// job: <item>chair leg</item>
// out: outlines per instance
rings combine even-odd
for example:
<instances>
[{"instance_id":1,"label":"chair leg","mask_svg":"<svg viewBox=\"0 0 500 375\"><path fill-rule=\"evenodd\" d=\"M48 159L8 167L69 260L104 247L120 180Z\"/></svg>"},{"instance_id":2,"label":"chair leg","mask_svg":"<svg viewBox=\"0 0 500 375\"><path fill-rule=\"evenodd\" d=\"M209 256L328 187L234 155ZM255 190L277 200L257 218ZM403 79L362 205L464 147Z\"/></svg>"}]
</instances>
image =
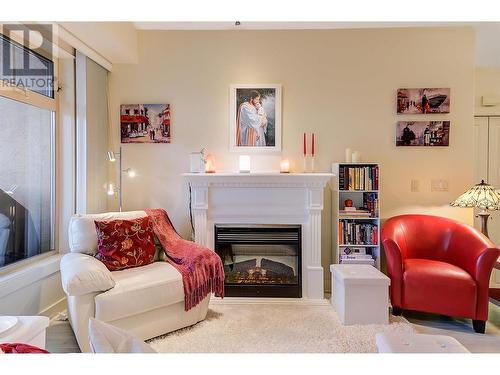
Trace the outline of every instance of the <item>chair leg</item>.
<instances>
[{"instance_id":1,"label":"chair leg","mask_svg":"<svg viewBox=\"0 0 500 375\"><path fill-rule=\"evenodd\" d=\"M472 322L474 331L477 333L479 333L484 334L485 332L486 325L486 321L478 320L473 320Z\"/></svg>"},{"instance_id":2,"label":"chair leg","mask_svg":"<svg viewBox=\"0 0 500 375\"><path fill-rule=\"evenodd\" d=\"M394 307L393 305L392 310L392 315L397 316L403 315L402 314L402 308L398 307Z\"/></svg>"}]
</instances>

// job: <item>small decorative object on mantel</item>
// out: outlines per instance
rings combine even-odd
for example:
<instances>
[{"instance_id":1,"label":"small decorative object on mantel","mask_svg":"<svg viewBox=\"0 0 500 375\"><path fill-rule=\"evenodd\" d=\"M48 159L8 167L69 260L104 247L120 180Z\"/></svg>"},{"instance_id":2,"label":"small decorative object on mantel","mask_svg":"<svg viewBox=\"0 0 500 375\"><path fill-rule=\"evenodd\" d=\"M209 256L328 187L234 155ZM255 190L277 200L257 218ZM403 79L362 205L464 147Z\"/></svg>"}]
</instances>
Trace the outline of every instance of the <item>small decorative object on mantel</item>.
<instances>
[{"instance_id":1,"label":"small decorative object on mantel","mask_svg":"<svg viewBox=\"0 0 500 375\"><path fill-rule=\"evenodd\" d=\"M315 163L315 135L313 132L311 135L311 140L310 169L308 165L307 143L307 136L305 132L303 135L303 168L304 172L314 172L315 168L314 161Z\"/></svg>"},{"instance_id":2,"label":"small decorative object on mantel","mask_svg":"<svg viewBox=\"0 0 500 375\"><path fill-rule=\"evenodd\" d=\"M397 90L397 114L422 114L445 113L450 113L450 88L418 88L408 89L405 88Z\"/></svg>"},{"instance_id":3,"label":"small decorative object on mantel","mask_svg":"<svg viewBox=\"0 0 500 375\"><path fill-rule=\"evenodd\" d=\"M205 173L215 173L216 169L215 168L215 159L214 155L210 154L207 154L206 158L205 169Z\"/></svg>"},{"instance_id":4,"label":"small decorative object on mantel","mask_svg":"<svg viewBox=\"0 0 500 375\"><path fill-rule=\"evenodd\" d=\"M290 163L289 159L285 158L286 159L282 159L280 163L280 173L290 173Z\"/></svg>"},{"instance_id":5,"label":"small decorative object on mantel","mask_svg":"<svg viewBox=\"0 0 500 375\"><path fill-rule=\"evenodd\" d=\"M450 121L399 121L396 126L396 146L449 146Z\"/></svg>"},{"instance_id":6,"label":"small decorative object on mantel","mask_svg":"<svg viewBox=\"0 0 500 375\"><path fill-rule=\"evenodd\" d=\"M171 116L169 104L132 104L130 105L120 105L120 112L121 143L171 143Z\"/></svg>"},{"instance_id":7,"label":"small decorative object on mantel","mask_svg":"<svg viewBox=\"0 0 500 375\"><path fill-rule=\"evenodd\" d=\"M242 173L250 173L250 163L251 163L249 155L240 155L239 158L239 172Z\"/></svg>"},{"instance_id":8,"label":"small decorative object on mantel","mask_svg":"<svg viewBox=\"0 0 500 375\"><path fill-rule=\"evenodd\" d=\"M314 172L315 170L315 136L313 132L312 134L311 151L311 172Z\"/></svg>"},{"instance_id":9,"label":"small decorative object on mantel","mask_svg":"<svg viewBox=\"0 0 500 375\"><path fill-rule=\"evenodd\" d=\"M206 151L204 147L200 152L194 152L190 154L190 172L193 173L204 173L206 170Z\"/></svg>"},{"instance_id":10,"label":"small decorative object on mantel","mask_svg":"<svg viewBox=\"0 0 500 375\"><path fill-rule=\"evenodd\" d=\"M307 170L307 137L305 132L304 131L303 138L303 171L306 172Z\"/></svg>"},{"instance_id":11,"label":"small decorative object on mantel","mask_svg":"<svg viewBox=\"0 0 500 375\"><path fill-rule=\"evenodd\" d=\"M481 212L477 216L481 218L481 232L488 238L488 233L487 224L490 213L487 211L496 210L500 210L500 195L493 186L486 183L483 179L480 183L475 185L456 199L456 200L450 203L451 206L458 207L472 207L481 209Z\"/></svg>"}]
</instances>

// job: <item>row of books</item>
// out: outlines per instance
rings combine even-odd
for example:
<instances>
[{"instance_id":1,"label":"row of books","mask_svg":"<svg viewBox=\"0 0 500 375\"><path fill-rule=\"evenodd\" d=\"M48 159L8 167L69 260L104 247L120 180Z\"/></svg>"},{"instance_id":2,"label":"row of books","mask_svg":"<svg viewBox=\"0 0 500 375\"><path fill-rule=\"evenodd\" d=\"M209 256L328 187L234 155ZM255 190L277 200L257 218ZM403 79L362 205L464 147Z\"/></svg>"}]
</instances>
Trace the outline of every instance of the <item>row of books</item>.
<instances>
[{"instance_id":1,"label":"row of books","mask_svg":"<svg viewBox=\"0 0 500 375\"><path fill-rule=\"evenodd\" d=\"M369 212L370 212L372 217L378 217L379 215L379 203L378 194L376 193L363 193L363 209Z\"/></svg>"},{"instance_id":2,"label":"row of books","mask_svg":"<svg viewBox=\"0 0 500 375\"><path fill-rule=\"evenodd\" d=\"M373 252L368 249L361 247L345 247L340 249L339 263L348 264L366 264L374 266L375 264L375 260L371 253Z\"/></svg>"},{"instance_id":3,"label":"row of books","mask_svg":"<svg viewBox=\"0 0 500 375\"><path fill-rule=\"evenodd\" d=\"M350 166L339 166L339 190L378 190L379 182L379 171L378 166L352 167Z\"/></svg>"},{"instance_id":4,"label":"row of books","mask_svg":"<svg viewBox=\"0 0 500 375\"><path fill-rule=\"evenodd\" d=\"M355 222L347 220L339 220L338 226L339 226L338 230L339 242L340 245L378 245L378 226L372 223L363 223Z\"/></svg>"}]
</instances>

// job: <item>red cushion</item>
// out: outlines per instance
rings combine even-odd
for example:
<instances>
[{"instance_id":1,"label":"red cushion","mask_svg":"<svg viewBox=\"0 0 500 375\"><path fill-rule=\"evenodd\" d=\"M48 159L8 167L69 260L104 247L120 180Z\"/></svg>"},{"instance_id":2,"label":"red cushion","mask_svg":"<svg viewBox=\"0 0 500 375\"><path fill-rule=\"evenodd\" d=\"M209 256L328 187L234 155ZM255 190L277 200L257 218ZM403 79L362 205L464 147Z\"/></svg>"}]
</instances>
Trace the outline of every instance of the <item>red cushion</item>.
<instances>
[{"instance_id":1,"label":"red cushion","mask_svg":"<svg viewBox=\"0 0 500 375\"><path fill-rule=\"evenodd\" d=\"M9 354L48 354L49 352L44 349L27 344L21 343L2 343L1 345L0 343L0 348L4 353Z\"/></svg>"},{"instance_id":2,"label":"red cushion","mask_svg":"<svg viewBox=\"0 0 500 375\"><path fill-rule=\"evenodd\" d=\"M460 268L451 264L439 261L424 259L406 259L403 264L404 268L403 273L403 305L405 309L415 310L452 316L456 316L468 318L474 318L476 311L476 283L473 279L467 272Z\"/></svg>"},{"instance_id":3,"label":"red cushion","mask_svg":"<svg viewBox=\"0 0 500 375\"><path fill-rule=\"evenodd\" d=\"M129 220L94 221L98 239L98 252L95 257L103 262L110 271L115 271L134 267L143 266L152 263L154 259L155 250L153 228L149 217L146 217Z\"/></svg>"}]
</instances>

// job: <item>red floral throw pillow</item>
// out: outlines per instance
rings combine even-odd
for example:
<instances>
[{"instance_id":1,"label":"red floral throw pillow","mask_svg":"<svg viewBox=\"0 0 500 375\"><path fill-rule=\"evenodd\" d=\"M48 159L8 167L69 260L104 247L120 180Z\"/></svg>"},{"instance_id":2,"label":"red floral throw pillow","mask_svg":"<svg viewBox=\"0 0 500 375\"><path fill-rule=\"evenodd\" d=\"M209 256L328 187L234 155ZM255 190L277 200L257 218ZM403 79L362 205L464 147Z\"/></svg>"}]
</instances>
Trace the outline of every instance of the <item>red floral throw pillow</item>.
<instances>
[{"instance_id":1,"label":"red floral throw pillow","mask_svg":"<svg viewBox=\"0 0 500 375\"><path fill-rule=\"evenodd\" d=\"M128 220L95 221L95 225L98 239L98 251L95 257L103 262L110 271L115 271L135 267L143 266L153 262L155 252L153 228L149 216Z\"/></svg>"}]
</instances>

